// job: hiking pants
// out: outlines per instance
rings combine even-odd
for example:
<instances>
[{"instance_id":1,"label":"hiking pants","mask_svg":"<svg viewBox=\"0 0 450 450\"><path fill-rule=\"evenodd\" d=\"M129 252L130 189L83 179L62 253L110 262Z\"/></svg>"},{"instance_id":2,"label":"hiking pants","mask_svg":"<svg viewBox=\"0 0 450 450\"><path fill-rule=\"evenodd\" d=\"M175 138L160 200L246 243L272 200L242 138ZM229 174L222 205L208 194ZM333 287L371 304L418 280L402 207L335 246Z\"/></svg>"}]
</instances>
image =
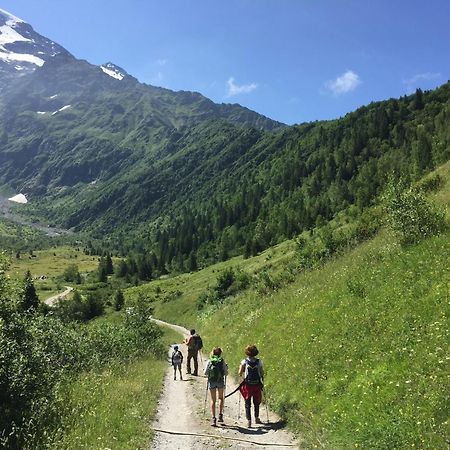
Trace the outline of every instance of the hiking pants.
<instances>
[{"instance_id":1,"label":"hiking pants","mask_svg":"<svg viewBox=\"0 0 450 450\"><path fill-rule=\"evenodd\" d=\"M247 420L251 421L251 400L253 397L254 411L255 415L255 419L259 417L259 405L260 405L256 398L254 396L247 399L245 399L245 406L246 416Z\"/></svg>"},{"instance_id":2,"label":"hiking pants","mask_svg":"<svg viewBox=\"0 0 450 450\"><path fill-rule=\"evenodd\" d=\"M193 375L197 376L198 374L198 350L188 349L187 360L187 373L190 374L191 372L191 359L193 359L194 366L194 370Z\"/></svg>"}]
</instances>

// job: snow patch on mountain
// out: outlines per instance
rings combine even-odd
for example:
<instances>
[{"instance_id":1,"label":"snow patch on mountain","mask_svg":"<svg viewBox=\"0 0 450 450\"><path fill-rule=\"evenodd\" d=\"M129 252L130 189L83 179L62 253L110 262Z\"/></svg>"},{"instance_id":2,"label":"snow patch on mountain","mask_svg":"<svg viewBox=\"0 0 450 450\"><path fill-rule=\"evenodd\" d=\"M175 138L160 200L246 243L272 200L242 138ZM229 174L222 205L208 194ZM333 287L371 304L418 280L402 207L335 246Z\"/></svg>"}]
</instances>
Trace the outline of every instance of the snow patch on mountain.
<instances>
[{"instance_id":1,"label":"snow patch on mountain","mask_svg":"<svg viewBox=\"0 0 450 450\"><path fill-rule=\"evenodd\" d=\"M42 59L33 55L27 54L22 54L10 52L7 53L3 51L0 51L0 60L2 60L8 62L15 61L19 61L28 62L36 65L40 67L46 62Z\"/></svg>"},{"instance_id":2,"label":"snow patch on mountain","mask_svg":"<svg viewBox=\"0 0 450 450\"><path fill-rule=\"evenodd\" d=\"M105 66L101 65L100 67L104 73L116 79L121 80L123 79L125 75L118 70L117 69L113 64L108 63Z\"/></svg>"},{"instance_id":3,"label":"snow patch on mountain","mask_svg":"<svg viewBox=\"0 0 450 450\"><path fill-rule=\"evenodd\" d=\"M66 105L64 106L58 110L53 112L52 115L54 115L58 113L59 112L61 112L71 107L71 105Z\"/></svg>"},{"instance_id":4,"label":"snow patch on mountain","mask_svg":"<svg viewBox=\"0 0 450 450\"><path fill-rule=\"evenodd\" d=\"M5 51L4 45L7 44L16 42L20 41L27 42L31 42L32 40L25 37L20 34L10 26L6 25L2 25L4 26L0 26L0 47L1 45Z\"/></svg>"},{"instance_id":5,"label":"snow patch on mountain","mask_svg":"<svg viewBox=\"0 0 450 450\"><path fill-rule=\"evenodd\" d=\"M8 199L10 201L22 204L25 204L29 202L24 194L18 194Z\"/></svg>"}]
</instances>

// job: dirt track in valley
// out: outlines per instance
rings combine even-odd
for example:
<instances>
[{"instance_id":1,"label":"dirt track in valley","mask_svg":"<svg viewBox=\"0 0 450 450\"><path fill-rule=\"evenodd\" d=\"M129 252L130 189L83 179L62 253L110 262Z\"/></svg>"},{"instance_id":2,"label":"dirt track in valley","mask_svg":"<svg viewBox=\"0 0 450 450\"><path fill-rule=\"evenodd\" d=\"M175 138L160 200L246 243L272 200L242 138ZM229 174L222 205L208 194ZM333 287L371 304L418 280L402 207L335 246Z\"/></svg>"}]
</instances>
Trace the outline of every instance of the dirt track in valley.
<instances>
[{"instance_id":1,"label":"dirt track in valley","mask_svg":"<svg viewBox=\"0 0 450 450\"><path fill-rule=\"evenodd\" d=\"M55 306L58 302L59 301L65 298L73 289L72 287L66 286L66 289L62 292L46 299L46 300L43 302L49 306Z\"/></svg>"}]
</instances>

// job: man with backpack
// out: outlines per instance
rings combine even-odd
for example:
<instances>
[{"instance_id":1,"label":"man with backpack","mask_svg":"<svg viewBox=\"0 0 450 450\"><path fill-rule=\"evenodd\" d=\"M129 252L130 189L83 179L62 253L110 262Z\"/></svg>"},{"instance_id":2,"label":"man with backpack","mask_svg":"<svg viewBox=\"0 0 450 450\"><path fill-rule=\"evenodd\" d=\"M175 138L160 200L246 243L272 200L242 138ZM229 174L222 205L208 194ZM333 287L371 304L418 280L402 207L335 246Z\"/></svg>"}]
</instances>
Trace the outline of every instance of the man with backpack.
<instances>
[{"instance_id":1,"label":"man with backpack","mask_svg":"<svg viewBox=\"0 0 450 450\"><path fill-rule=\"evenodd\" d=\"M259 417L259 409L262 399L262 394L264 373L262 361L255 357L259 354L257 347L254 345L248 345L245 349L246 358L241 362L239 370L239 376L243 378L242 382L239 389L245 401L245 408L248 427L251 427L251 403L253 398L255 422L257 425L262 423Z\"/></svg>"},{"instance_id":2,"label":"man with backpack","mask_svg":"<svg viewBox=\"0 0 450 450\"><path fill-rule=\"evenodd\" d=\"M212 351L206 367L204 373L208 377L207 388L210 391L211 401L212 426L216 426L217 422L222 423L224 422L223 418L224 398L225 381L228 373L228 368L222 356L222 349L216 346ZM216 400L217 396L219 400L219 411L218 420L216 420ZM206 405L206 397L205 399L205 407Z\"/></svg>"},{"instance_id":3,"label":"man with backpack","mask_svg":"<svg viewBox=\"0 0 450 450\"><path fill-rule=\"evenodd\" d=\"M195 329L191 329L189 337L185 339L185 343L188 349L187 360L187 374L191 374L191 359L193 359L194 367L194 371L191 375L198 376L198 353L203 347L202 338L196 333Z\"/></svg>"}]
</instances>

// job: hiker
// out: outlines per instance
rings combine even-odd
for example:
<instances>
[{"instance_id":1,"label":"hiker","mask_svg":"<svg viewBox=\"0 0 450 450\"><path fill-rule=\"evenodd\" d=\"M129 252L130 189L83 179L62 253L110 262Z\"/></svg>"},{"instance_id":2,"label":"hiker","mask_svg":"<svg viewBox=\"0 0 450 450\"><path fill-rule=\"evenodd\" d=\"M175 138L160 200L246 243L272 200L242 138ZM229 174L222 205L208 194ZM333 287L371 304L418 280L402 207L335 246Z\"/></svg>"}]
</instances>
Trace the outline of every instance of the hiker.
<instances>
[{"instance_id":1,"label":"hiker","mask_svg":"<svg viewBox=\"0 0 450 450\"><path fill-rule=\"evenodd\" d=\"M254 345L248 345L245 349L246 358L241 363L239 369L239 376L243 378L242 382L239 389L245 401L245 408L248 427L251 427L251 402L253 397L253 399L255 422L257 425L262 423L259 417L259 407L262 400L262 394L264 373L262 361L255 357L259 354L257 347Z\"/></svg>"},{"instance_id":2,"label":"hiker","mask_svg":"<svg viewBox=\"0 0 450 450\"><path fill-rule=\"evenodd\" d=\"M180 380L183 380L182 376L182 372L181 370L183 359L183 355L178 346L176 344L173 348L174 351L173 351L171 359L173 368L174 368L174 380L176 380L177 369L179 370L180 378Z\"/></svg>"},{"instance_id":3,"label":"hiker","mask_svg":"<svg viewBox=\"0 0 450 450\"><path fill-rule=\"evenodd\" d=\"M193 359L194 367L193 375L198 377L198 353L203 347L202 338L196 333L195 329L191 329L189 337L185 339L185 343L188 348L187 363L187 374L191 374L191 359Z\"/></svg>"},{"instance_id":4,"label":"hiker","mask_svg":"<svg viewBox=\"0 0 450 450\"><path fill-rule=\"evenodd\" d=\"M218 396L219 402L219 413L217 421L222 423L224 422L223 418L224 396L225 382L228 372L228 368L222 356L222 349L219 347L214 347L212 351L204 372L208 378L207 387L210 393L211 401L212 426L216 426L216 399ZM206 405L206 398L205 403Z\"/></svg>"}]
</instances>

